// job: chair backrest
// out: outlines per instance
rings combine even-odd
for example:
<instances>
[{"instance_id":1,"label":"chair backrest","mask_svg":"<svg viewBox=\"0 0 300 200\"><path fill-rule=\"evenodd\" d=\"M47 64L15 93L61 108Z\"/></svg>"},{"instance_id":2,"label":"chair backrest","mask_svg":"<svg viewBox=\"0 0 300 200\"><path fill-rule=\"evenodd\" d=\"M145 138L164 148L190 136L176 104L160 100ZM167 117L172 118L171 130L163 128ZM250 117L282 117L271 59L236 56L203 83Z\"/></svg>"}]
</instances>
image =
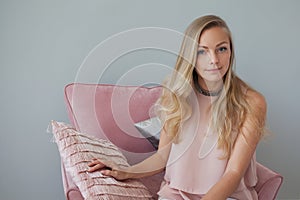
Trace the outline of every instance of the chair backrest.
<instances>
[{"instance_id":1,"label":"chair backrest","mask_svg":"<svg viewBox=\"0 0 300 200\"><path fill-rule=\"evenodd\" d=\"M102 139L108 139L120 148L126 155L130 163L136 159L127 155L132 153L136 158L136 154L150 153L155 151L155 150L148 140L143 137L138 130L134 127L134 123L150 118L153 113L151 113L151 109L161 93L161 87L159 86L152 87L132 86L122 86L102 84L91 84L73 83L65 86L65 101L66 101L69 118L71 122L78 131L85 132Z\"/></svg>"}]
</instances>

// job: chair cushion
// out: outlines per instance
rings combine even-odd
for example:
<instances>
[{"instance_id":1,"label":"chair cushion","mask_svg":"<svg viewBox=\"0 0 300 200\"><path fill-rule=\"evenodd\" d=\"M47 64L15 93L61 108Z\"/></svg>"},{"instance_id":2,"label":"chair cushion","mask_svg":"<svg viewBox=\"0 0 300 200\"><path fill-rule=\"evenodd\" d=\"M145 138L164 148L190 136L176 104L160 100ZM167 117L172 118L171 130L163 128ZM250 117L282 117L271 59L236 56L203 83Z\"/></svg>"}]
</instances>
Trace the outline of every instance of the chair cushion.
<instances>
[{"instance_id":1,"label":"chair cushion","mask_svg":"<svg viewBox=\"0 0 300 200\"><path fill-rule=\"evenodd\" d=\"M87 173L88 163L94 158L105 160L110 160L121 166L127 167L129 165L126 159L116 146L109 141L92 137L86 134L77 132L76 130L69 125L60 122L52 121L52 128L55 140L57 144L62 160L67 171L71 175L73 180L78 187L84 199L89 199L93 200L102 199L142 199L152 199L152 196L148 190L140 181L131 179L124 181L118 181L111 177L104 176L98 171L91 173Z\"/></svg>"}]
</instances>

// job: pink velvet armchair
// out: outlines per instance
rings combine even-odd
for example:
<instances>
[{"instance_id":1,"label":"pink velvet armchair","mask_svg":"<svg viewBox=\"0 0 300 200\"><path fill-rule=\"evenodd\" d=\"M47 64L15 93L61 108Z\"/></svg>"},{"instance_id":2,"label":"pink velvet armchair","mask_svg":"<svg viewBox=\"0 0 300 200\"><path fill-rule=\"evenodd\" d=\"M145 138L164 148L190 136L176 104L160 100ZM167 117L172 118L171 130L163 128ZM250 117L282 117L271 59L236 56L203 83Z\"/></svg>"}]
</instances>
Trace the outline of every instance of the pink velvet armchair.
<instances>
[{"instance_id":1,"label":"pink velvet armchair","mask_svg":"<svg viewBox=\"0 0 300 200\"><path fill-rule=\"evenodd\" d=\"M155 149L147 139L142 136L134 126L136 122L148 119L152 115L151 110L154 103L159 96L161 91L161 87L122 86L99 84L89 84L73 83L65 86L65 100L67 107L68 114L71 124L79 131L84 132L103 139L108 139L119 147L126 157L131 165L144 159L154 153ZM258 163L257 164L258 183L255 188L260 199L267 200L271 200L275 198L282 183L283 177L279 174ZM62 177L66 199L71 200L84 200L79 190L62 164ZM155 197L163 177L163 173L141 180L149 189Z\"/></svg>"}]
</instances>

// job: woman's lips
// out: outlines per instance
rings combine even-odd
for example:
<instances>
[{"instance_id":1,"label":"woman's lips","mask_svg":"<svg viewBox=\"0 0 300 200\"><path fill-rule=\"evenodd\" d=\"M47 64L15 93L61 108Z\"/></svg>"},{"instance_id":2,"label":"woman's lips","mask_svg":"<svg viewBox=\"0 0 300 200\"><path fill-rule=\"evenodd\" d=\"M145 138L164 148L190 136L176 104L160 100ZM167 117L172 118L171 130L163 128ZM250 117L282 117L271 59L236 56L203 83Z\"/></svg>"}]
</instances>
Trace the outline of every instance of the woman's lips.
<instances>
[{"instance_id":1,"label":"woman's lips","mask_svg":"<svg viewBox=\"0 0 300 200\"><path fill-rule=\"evenodd\" d=\"M219 68L208 69L205 71L212 72L219 72L221 69L221 67Z\"/></svg>"}]
</instances>

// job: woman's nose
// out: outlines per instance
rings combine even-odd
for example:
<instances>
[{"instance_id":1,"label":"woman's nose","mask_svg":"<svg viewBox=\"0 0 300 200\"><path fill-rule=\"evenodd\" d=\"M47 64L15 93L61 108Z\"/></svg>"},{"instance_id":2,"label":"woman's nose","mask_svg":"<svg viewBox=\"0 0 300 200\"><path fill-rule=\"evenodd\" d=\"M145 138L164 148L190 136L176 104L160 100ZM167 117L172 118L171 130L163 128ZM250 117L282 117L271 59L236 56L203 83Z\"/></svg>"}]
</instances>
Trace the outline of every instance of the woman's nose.
<instances>
[{"instance_id":1,"label":"woman's nose","mask_svg":"<svg viewBox=\"0 0 300 200\"><path fill-rule=\"evenodd\" d=\"M219 58L216 52L210 52L210 56L209 54L210 60L210 64L218 64L219 62Z\"/></svg>"}]
</instances>

